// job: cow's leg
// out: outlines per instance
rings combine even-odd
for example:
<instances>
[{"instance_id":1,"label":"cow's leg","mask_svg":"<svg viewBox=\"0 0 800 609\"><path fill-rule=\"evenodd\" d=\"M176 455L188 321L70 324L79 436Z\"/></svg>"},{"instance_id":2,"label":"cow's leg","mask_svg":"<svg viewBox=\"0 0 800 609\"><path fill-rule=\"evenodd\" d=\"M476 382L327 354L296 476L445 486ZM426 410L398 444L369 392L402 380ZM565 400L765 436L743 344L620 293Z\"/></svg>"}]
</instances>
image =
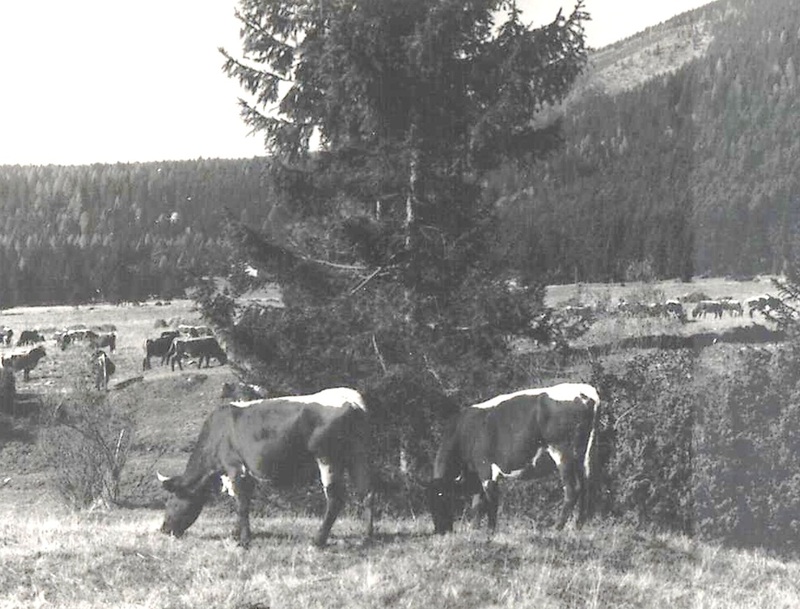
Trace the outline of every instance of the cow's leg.
<instances>
[{"instance_id":1,"label":"cow's leg","mask_svg":"<svg viewBox=\"0 0 800 609\"><path fill-rule=\"evenodd\" d=\"M473 523L479 524L481 515L485 511L487 516L489 531L493 532L496 528L499 499L499 490L498 481L500 474L500 468L486 462L479 464L476 468L476 472L481 483L482 493L482 497L479 501L477 506L478 510L473 515Z\"/></svg>"},{"instance_id":2,"label":"cow's leg","mask_svg":"<svg viewBox=\"0 0 800 609\"><path fill-rule=\"evenodd\" d=\"M582 461L577 459L574 462L573 472L574 474L574 484L577 508L576 524L576 528L581 528L589 513L589 502L588 483L586 479L585 470Z\"/></svg>"},{"instance_id":3,"label":"cow's leg","mask_svg":"<svg viewBox=\"0 0 800 609\"><path fill-rule=\"evenodd\" d=\"M320 472L320 476L327 502L325 514L320 528L314 539L314 545L321 548L326 544L330 531L344 504L345 496L345 486L341 465L332 463L329 458L318 458L317 462Z\"/></svg>"},{"instance_id":4,"label":"cow's leg","mask_svg":"<svg viewBox=\"0 0 800 609\"><path fill-rule=\"evenodd\" d=\"M238 532L238 539L239 545L245 548L249 546L251 538L249 511L255 485L255 480L250 476L245 474L241 474L233 478L234 491L237 504Z\"/></svg>"},{"instance_id":5,"label":"cow's leg","mask_svg":"<svg viewBox=\"0 0 800 609\"><path fill-rule=\"evenodd\" d=\"M365 452L355 454L349 466L349 475L366 525L365 534L366 539L372 537L374 529L374 498L371 483L371 475L369 463L369 455Z\"/></svg>"},{"instance_id":6,"label":"cow's leg","mask_svg":"<svg viewBox=\"0 0 800 609\"><path fill-rule=\"evenodd\" d=\"M572 456L570 452L562 447L549 447L548 449L553 459L556 463L561 477L564 491L564 498L560 514L556 524L556 529L561 530L569 519L574 509L579 497L579 486L576 482L578 478L579 473L577 469L579 465L578 461Z\"/></svg>"},{"instance_id":7,"label":"cow's leg","mask_svg":"<svg viewBox=\"0 0 800 609\"><path fill-rule=\"evenodd\" d=\"M30 370L26 368L24 368L23 371L23 380L25 381L29 381L29 378Z\"/></svg>"},{"instance_id":8,"label":"cow's leg","mask_svg":"<svg viewBox=\"0 0 800 609\"><path fill-rule=\"evenodd\" d=\"M484 493L486 501L486 511L489 531L494 533L497 523L497 516L499 505L499 500L500 494L498 481L493 479L483 483Z\"/></svg>"},{"instance_id":9,"label":"cow's leg","mask_svg":"<svg viewBox=\"0 0 800 609\"><path fill-rule=\"evenodd\" d=\"M470 514L473 527L478 527L483 516L486 512L486 508L487 504L483 492L472 495Z\"/></svg>"}]
</instances>

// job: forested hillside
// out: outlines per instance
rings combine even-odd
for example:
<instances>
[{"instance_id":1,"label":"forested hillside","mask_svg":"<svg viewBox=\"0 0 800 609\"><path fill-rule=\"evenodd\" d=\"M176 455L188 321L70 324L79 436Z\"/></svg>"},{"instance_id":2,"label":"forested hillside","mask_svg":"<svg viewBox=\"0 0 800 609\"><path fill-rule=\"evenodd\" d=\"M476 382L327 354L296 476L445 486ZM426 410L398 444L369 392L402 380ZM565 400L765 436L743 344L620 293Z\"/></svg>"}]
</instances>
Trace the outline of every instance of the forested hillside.
<instances>
[{"instance_id":1,"label":"forested hillside","mask_svg":"<svg viewBox=\"0 0 800 609\"><path fill-rule=\"evenodd\" d=\"M247 160L214 160L83 166L0 167L0 209L3 229L0 233L0 274L3 278L0 306L11 306L22 303L70 303L98 299L109 301L140 300L152 295L169 297L181 292L192 277L211 271L223 260L226 246L221 229L224 211L259 228L267 217L269 189L263 178L264 159Z\"/></svg>"},{"instance_id":2,"label":"forested hillside","mask_svg":"<svg viewBox=\"0 0 800 609\"><path fill-rule=\"evenodd\" d=\"M616 94L606 92L614 87L590 86L564 112L564 146L561 152L523 175L510 169L501 177L498 188L514 246L511 254L530 274L551 281L633 279L648 274L659 277L685 277L703 273L740 275L785 271L798 256L797 230L800 226L800 146L796 135L800 130L797 71L800 54L800 6L793 0L721 0L675 19L710 37L706 52L673 71Z\"/></svg>"}]
</instances>

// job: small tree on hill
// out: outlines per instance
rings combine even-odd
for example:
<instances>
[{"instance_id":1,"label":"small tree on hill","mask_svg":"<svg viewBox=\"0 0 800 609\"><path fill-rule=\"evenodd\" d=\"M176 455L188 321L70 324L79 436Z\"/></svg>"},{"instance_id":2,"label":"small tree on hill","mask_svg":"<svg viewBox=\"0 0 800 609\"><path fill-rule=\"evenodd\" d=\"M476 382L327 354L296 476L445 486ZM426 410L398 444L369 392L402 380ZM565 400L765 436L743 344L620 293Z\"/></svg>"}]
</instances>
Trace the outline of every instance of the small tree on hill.
<instances>
[{"instance_id":1,"label":"small tree on hill","mask_svg":"<svg viewBox=\"0 0 800 609\"><path fill-rule=\"evenodd\" d=\"M281 312L235 312L227 295L210 290L204 294L209 313L231 332L232 341L267 362L271 381L288 390L306 390L332 383L381 388L380 379L391 372L392 387L399 388L397 369L433 380L444 393L492 391L487 362L507 354L505 336L543 330L532 322L542 306L542 288L513 283L517 273L497 257L494 202L482 194L486 174L508 159L530 163L559 143L559 123L537 124L536 111L562 100L586 61L582 24L587 18L579 1L569 17L559 13L551 24L536 30L523 24L515 2L502 0L387 0L331 2L327 0L242 0L237 15L242 23L243 58L224 51L226 72L241 83L253 100L241 102L244 121L265 138L274 193L273 216L284 219L264 233L231 221L231 241L239 248L231 285L241 291L266 276L281 283L287 308ZM254 266L262 272L256 281L243 270ZM374 399L390 399L378 389ZM394 401L413 403L399 394Z\"/></svg>"}]
</instances>

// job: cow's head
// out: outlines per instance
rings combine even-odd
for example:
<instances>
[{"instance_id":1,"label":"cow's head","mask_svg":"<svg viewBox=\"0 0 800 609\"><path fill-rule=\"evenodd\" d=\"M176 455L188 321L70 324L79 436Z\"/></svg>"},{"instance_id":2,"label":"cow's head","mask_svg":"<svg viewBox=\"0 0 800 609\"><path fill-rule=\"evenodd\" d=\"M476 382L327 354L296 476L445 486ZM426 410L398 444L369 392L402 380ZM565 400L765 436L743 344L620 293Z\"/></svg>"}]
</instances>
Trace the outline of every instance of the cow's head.
<instances>
[{"instance_id":1,"label":"cow's head","mask_svg":"<svg viewBox=\"0 0 800 609\"><path fill-rule=\"evenodd\" d=\"M454 519L454 501L455 491L453 482L440 478L436 478L429 483L426 490L427 500L428 506L432 516L434 524L434 529L437 534L444 534L448 532L452 532Z\"/></svg>"},{"instance_id":2,"label":"cow's head","mask_svg":"<svg viewBox=\"0 0 800 609\"><path fill-rule=\"evenodd\" d=\"M228 358L227 359L227 354L221 349L220 349L217 354L217 358L221 366L227 364Z\"/></svg>"},{"instance_id":3,"label":"cow's head","mask_svg":"<svg viewBox=\"0 0 800 609\"><path fill-rule=\"evenodd\" d=\"M179 537L193 524L198 517L208 497L207 479L195 485L188 485L181 476L167 477L157 474L158 478L164 489L172 493L166 504L164 521L160 529L162 533Z\"/></svg>"}]
</instances>

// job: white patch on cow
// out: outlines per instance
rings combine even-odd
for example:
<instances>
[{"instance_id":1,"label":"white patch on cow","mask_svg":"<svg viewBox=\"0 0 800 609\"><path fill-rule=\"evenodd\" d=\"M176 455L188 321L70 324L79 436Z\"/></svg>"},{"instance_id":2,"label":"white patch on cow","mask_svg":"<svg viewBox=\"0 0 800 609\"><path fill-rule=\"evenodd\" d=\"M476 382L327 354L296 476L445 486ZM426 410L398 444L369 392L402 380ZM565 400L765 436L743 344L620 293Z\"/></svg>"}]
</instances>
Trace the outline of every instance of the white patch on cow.
<instances>
[{"instance_id":1,"label":"white patch on cow","mask_svg":"<svg viewBox=\"0 0 800 609\"><path fill-rule=\"evenodd\" d=\"M495 407L511 399L522 396L533 396L546 393L552 399L556 401L572 401L581 396L584 401L591 400L599 404L599 396L595 388L590 385L582 383L563 383L551 387L541 388L527 389L508 394L500 395L478 404L473 405L472 407L486 409Z\"/></svg>"},{"instance_id":2,"label":"white patch on cow","mask_svg":"<svg viewBox=\"0 0 800 609\"><path fill-rule=\"evenodd\" d=\"M362 397L358 391L350 388L341 387L337 388L326 389L314 394L302 396L287 396L275 399L310 404L318 404L329 407L342 408L346 406L350 406L362 410L366 412L366 406Z\"/></svg>"},{"instance_id":3,"label":"white patch on cow","mask_svg":"<svg viewBox=\"0 0 800 609\"><path fill-rule=\"evenodd\" d=\"M266 399L255 399L257 400L241 401L236 401L230 402L231 405L240 408L246 408L258 403L264 402Z\"/></svg>"},{"instance_id":4,"label":"white patch on cow","mask_svg":"<svg viewBox=\"0 0 800 609\"><path fill-rule=\"evenodd\" d=\"M235 488L232 480L228 475L223 474L220 478L222 487L220 492L225 492L232 497L236 496L235 492Z\"/></svg>"},{"instance_id":5,"label":"white patch on cow","mask_svg":"<svg viewBox=\"0 0 800 609\"><path fill-rule=\"evenodd\" d=\"M555 462L556 466L560 466L563 461L563 456L561 452L551 447L548 447L547 450L554 462Z\"/></svg>"},{"instance_id":6,"label":"white patch on cow","mask_svg":"<svg viewBox=\"0 0 800 609\"><path fill-rule=\"evenodd\" d=\"M545 449L541 447L540 447L532 460L532 465L535 469L536 468L541 458L543 457Z\"/></svg>"},{"instance_id":7,"label":"white patch on cow","mask_svg":"<svg viewBox=\"0 0 800 609\"><path fill-rule=\"evenodd\" d=\"M331 464L323 459L316 459L320 474L320 478L326 498L328 497L328 488L333 482L333 473Z\"/></svg>"},{"instance_id":8,"label":"white patch on cow","mask_svg":"<svg viewBox=\"0 0 800 609\"><path fill-rule=\"evenodd\" d=\"M504 472L497 464L493 463L491 465L491 479L496 482L502 477L512 479L519 477L524 471L524 469L514 470L508 472Z\"/></svg>"}]
</instances>

